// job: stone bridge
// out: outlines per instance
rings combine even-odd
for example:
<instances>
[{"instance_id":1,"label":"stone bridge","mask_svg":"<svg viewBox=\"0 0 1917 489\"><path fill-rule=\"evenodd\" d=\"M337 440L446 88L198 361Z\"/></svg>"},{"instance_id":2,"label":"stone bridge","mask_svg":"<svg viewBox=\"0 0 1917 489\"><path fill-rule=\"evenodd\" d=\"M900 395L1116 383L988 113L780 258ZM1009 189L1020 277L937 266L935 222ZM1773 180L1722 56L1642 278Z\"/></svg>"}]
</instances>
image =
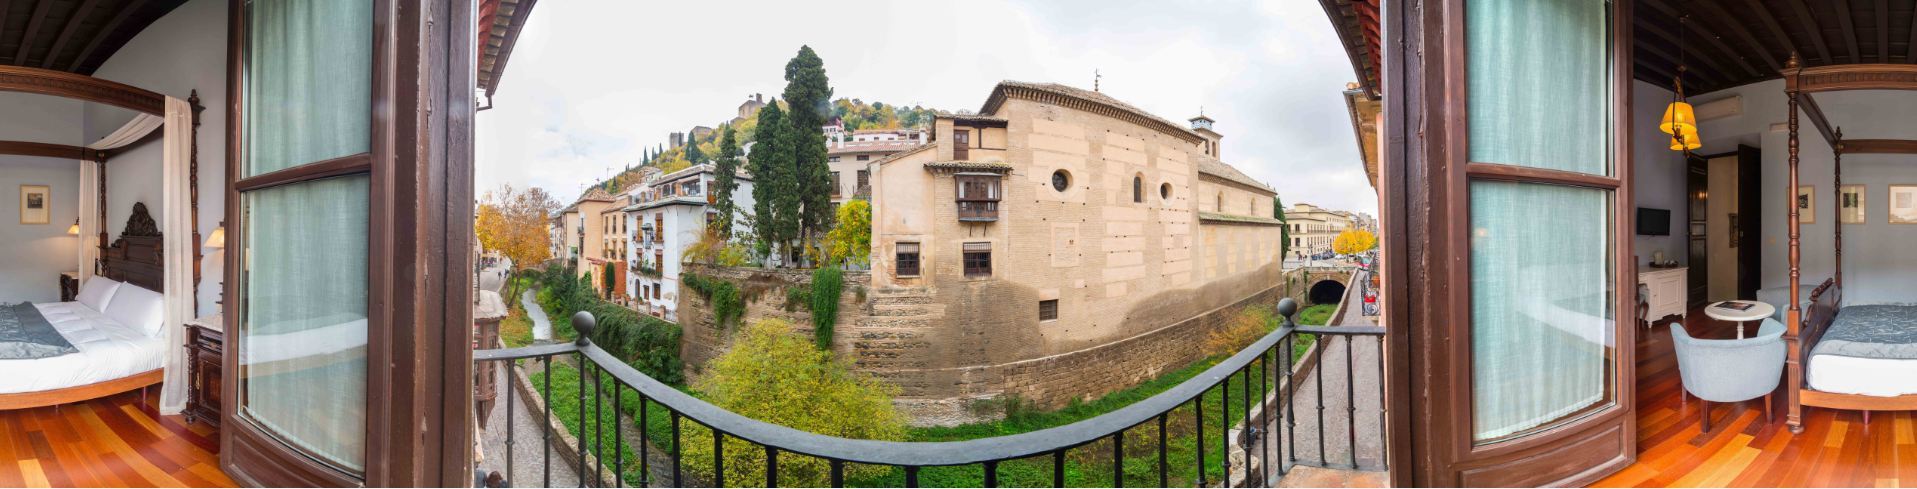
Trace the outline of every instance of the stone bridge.
<instances>
[{"instance_id":1,"label":"stone bridge","mask_svg":"<svg viewBox=\"0 0 1917 489\"><path fill-rule=\"evenodd\" d=\"M1320 304L1335 304L1342 300L1356 267L1352 266L1309 266L1285 270L1282 294L1307 305Z\"/></svg>"}]
</instances>

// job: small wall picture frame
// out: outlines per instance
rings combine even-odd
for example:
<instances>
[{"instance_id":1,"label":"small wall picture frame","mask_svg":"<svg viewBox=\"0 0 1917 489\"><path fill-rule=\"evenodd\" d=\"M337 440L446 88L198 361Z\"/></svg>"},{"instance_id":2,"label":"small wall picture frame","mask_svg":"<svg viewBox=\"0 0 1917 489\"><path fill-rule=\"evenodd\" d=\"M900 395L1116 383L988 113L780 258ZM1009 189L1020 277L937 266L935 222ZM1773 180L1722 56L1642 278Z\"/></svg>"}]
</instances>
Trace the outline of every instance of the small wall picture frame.
<instances>
[{"instance_id":1,"label":"small wall picture frame","mask_svg":"<svg viewBox=\"0 0 1917 489\"><path fill-rule=\"evenodd\" d=\"M1814 186L1806 185L1798 187L1797 192L1797 207L1799 223L1807 224L1811 224L1815 222L1816 211Z\"/></svg>"},{"instance_id":2,"label":"small wall picture frame","mask_svg":"<svg viewBox=\"0 0 1917 489\"><path fill-rule=\"evenodd\" d=\"M42 225L49 224L51 200L49 187L45 185L20 185L20 223L26 225Z\"/></svg>"},{"instance_id":3,"label":"small wall picture frame","mask_svg":"<svg viewBox=\"0 0 1917 489\"><path fill-rule=\"evenodd\" d=\"M1840 189L1839 195L1840 205L1839 211L1840 223L1845 224L1862 224L1867 222L1866 199L1866 185L1843 185Z\"/></svg>"},{"instance_id":4,"label":"small wall picture frame","mask_svg":"<svg viewBox=\"0 0 1917 489\"><path fill-rule=\"evenodd\" d=\"M1917 224L1917 184L1908 184L1904 185L1889 185L1887 200L1888 208L1887 217L1889 224Z\"/></svg>"}]
</instances>

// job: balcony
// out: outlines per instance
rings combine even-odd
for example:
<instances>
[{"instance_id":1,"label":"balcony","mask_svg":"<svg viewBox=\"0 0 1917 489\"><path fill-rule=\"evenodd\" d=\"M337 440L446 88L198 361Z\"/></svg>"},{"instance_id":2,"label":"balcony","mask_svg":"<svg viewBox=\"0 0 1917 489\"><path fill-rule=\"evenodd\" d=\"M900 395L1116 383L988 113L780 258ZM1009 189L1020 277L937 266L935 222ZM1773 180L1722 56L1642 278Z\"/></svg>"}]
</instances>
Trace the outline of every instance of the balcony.
<instances>
[{"instance_id":1,"label":"balcony","mask_svg":"<svg viewBox=\"0 0 1917 489\"><path fill-rule=\"evenodd\" d=\"M811 457L828 462L830 487L845 486L847 465L879 465L895 471L884 483L916 487L922 475L969 480L988 488L1004 482L1020 485L1273 486L1291 475L1312 483L1381 484L1385 465L1382 432L1374 421L1385 415L1379 378L1383 329L1375 326L1299 326L1290 322L1298 307L1287 299L1279 307L1288 315L1284 325L1233 356L1181 384L1123 408L1071 424L1006 436L951 442L879 442L813 434L742 417L648 377L589 341L596 324L589 314L574 319L582 340L571 343L475 351L473 360L480 365L515 365L529 373L561 362L580 366L583 374L599 381L591 389L579 382L576 392L533 383L519 373L520 388L504 388L505 406L516 406L515 396L543 397L582 407L579 419L562 423L590 427L582 437L571 437L543 402L519 411L536 419L535 431L520 433L515 422L486 435L520 443L548 443L552 450L534 450L533 458L508 461L499 477L512 485L548 487L580 473L588 486L649 485L681 487L711 485L714 473L729 484L781 485L780 461ZM677 442L686 428L721 431L726 436L709 438L712 450L705 477L695 476L664 438ZM1179 459L1195 465L1169 464L1168 426L1180 429L1180 440L1198 453L1178 452ZM636 419L651 419L646 412L670 417L669 430L649 437L650 429L631 429ZM1294 363L1294 344L1308 338L1319 344ZM749 468L726 465L734 453L755 454ZM1067 454L1081 470L1064 471Z\"/></svg>"},{"instance_id":2,"label":"balcony","mask_svg":"<svg viewBox=\"0 0 1917 489\"><path fill-rule=\"evenodd\" d=\"M995 222L998 218L998 201L957 201L958 219L962 222Z\"/></svg>"}]
</instances>

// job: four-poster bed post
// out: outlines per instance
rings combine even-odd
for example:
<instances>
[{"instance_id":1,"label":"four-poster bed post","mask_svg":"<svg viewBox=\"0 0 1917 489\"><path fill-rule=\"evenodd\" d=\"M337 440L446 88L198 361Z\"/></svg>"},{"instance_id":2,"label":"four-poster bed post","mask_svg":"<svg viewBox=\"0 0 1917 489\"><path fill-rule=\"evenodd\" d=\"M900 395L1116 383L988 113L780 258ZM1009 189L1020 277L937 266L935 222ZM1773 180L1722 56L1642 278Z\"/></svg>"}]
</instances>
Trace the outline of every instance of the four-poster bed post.
<instances>
[{"instance_id":1,"label":"four-poster bed post","mask_svg":"<svg viewBox=\"0 0 1917 489\"><path fill-rule=\"evenodd\" d=\"M1871 410L1917 410L1917 394L1894 396L1874 396L1818 391L1805 383L1809 354L1835 318L1842 303L1843 292L1842 189L1842 159L1845 154L1866 153L1917 154L1917 140L1866 140L1846 141L1840 128L1834 130L1812 95L1817 92L1853 90L1894 90L1917 91L1917 65L1879 64L1834 65L1806 68L1797 54L1793 52L1783 70L1788 109L1787 214L1789 284L1785 340L1787 345L1785 398L1788 405L1787 424L1792 433L1802 433L1803 406L1862 411L1867 417ZM1833 151L1833 181L1839 200L1832 226L1834 267L1831 278L1822 281L1810 294L1807 305L1801 297L1801 252L1799 214L1797 199L1800 164L1800 110L1812 121Z\"/></svg>"}]
</instances>

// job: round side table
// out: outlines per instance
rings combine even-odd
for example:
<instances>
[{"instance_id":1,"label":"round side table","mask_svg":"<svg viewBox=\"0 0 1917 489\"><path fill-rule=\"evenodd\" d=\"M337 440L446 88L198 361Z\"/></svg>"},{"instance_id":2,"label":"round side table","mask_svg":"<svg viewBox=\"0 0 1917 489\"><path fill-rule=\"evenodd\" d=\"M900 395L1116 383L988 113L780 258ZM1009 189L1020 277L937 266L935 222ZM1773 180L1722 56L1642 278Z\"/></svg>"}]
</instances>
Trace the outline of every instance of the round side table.
<instances>
[{"instance_id":1,"label":"round side table","mask_svg":"<svg viewBox=\"0 0 1917 489\"><path fill-rule=\"evenodd\" d=\"M1748 300L1739 301L1725 301L1713 303L1705 307L1704 311L1707 316L1715 319L1734 322L1738 323L1737 332L1737 339L1745 338L1744 322L1757 321L1773 316L1775 310L1773 306L1763 302ZM1731 302L1751 304L1750 308L1743 310L1721 307Z\"/></svg>"}]
</instances>

